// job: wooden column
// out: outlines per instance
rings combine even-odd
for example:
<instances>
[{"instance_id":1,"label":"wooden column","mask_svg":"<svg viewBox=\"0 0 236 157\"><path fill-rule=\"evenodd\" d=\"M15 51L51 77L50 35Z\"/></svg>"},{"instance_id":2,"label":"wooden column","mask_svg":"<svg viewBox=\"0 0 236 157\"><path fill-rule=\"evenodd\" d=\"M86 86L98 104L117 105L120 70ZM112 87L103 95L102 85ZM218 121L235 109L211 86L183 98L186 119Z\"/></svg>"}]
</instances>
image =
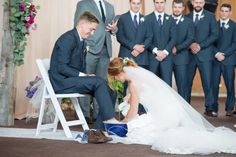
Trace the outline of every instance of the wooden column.
<instances>
[{"instance_id":1,"label":"wooden column","mask_svg":"<svg viewBox=\"0 0 236 157\"><path fill-rule=\"evenodd\" d=\"M1 8L0 8L2 19L1 17L2 21L1 20L0 25L2 25L2 29L1 32L3 33L2 38L0 42L2 46L1 47L0 52L1 50L0 61L0 126L6 126L13 125L14 123L14 102L15 98L14 81L14 74L13 53L13 47L12 36L10 31L9 22L9 6L10 5L6 5L2 8L2 6L4 2L8 2L8 4L10 0L5 0L0 2Z\"/></svg>"}]
</instances>

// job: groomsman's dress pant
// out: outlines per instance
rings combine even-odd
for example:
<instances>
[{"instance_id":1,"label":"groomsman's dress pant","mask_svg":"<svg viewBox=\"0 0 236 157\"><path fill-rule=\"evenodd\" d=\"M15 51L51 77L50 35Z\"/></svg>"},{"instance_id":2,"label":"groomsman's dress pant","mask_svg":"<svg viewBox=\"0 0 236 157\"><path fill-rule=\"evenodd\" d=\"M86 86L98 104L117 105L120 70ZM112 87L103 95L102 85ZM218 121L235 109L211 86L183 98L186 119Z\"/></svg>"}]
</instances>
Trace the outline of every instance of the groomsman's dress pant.
<instances>
[{"instance_id":1,"label":"groomsman's dress pant","mask_svg":"<svg viewBox=\"0 0 236 157\"><path fill-rule=\"evenodd\" d=\"M231 111L234 109L235 99L235 93L234 89L235 85L234 86L235 72L235 66L233 65L225 65L217 61L216 60L213 64L213 85L214 103L214 111L217 112L218 110L218 102L219 90L219 86L221 78L221 73L223 76L227 91L227 97L225 107L225 111Z\"/></svg>"},{"instance_id":2,"label":"groomsman's dress pant","mask_svg":"<svg viewBox=\"0 0 236 157\"><path fill-rule=\"evenodd\" d=\"M198 68L199 69L202 85L205 97L205 107L206 111L210 111L208 112L214 111L213 106L213 101L214 101L212 89L212 64L213 64L211 60L209 61L202 62L195 56L191 55L190 57L188 79L188 87L187 91L188 97L187 95L187 100L190 104L191 98L191 92L194 78L196 73L196 69Z\"/></svg>"},{"instance_id":3,"label":"groomsman's dress pant","mask_svg":"<svg viewBox=\"0 0 236 157\"><path fill-rule=\"evenodd\" d=\"M184 64L186 65L174 65L173 69L176 82L178 93L186 100L187 100L187 96L188 96L187 92L186 88L187 90L188 72L188 64Z\"/></svg>"}]
</instances>

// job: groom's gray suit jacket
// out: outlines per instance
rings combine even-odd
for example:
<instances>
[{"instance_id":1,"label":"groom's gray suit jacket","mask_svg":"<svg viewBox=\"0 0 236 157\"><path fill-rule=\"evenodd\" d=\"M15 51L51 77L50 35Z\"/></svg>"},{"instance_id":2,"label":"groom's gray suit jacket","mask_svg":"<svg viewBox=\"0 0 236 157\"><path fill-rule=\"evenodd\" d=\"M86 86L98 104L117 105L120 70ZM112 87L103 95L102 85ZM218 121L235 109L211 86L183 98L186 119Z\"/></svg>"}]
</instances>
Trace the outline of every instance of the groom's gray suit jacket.
<instances>
[{"instance_id":1,"label":"groom's gray suit jacket","mask_svg":"<svg viewBox=\"0 0 236 157\"><path fill-rule=\"evenodd\" d=\"M94 1L95 0L83 0L79 2L78 2L74 18L74 26L76 26L77 25L79 16L83 13L83 12L88 11L94 15L99 19L100 23L97 28L94 34L87 39L86 42L89 47L89 52L93 53L94 54L98 54L102 49L105 41L106 39L106 44L108 53L111 58L112 54L112 47L111 42L112 44L111 36L111 32L107 32L106 33L105 28L109 22L110 24L114 18L115 14L114 12L114 8L111 4L104 0L106 13L106 19L105 24L103 23L102 18L102 17L96 4Z\"/></svg>"}]
</instances>

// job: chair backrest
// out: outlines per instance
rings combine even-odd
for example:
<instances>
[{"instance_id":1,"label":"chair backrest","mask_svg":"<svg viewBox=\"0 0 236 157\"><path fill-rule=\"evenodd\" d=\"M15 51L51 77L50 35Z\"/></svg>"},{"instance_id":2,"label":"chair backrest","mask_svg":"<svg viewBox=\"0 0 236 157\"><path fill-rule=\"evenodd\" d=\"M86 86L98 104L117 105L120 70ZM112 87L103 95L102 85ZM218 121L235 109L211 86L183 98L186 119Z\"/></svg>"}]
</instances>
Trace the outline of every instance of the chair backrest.
<instances>
[{"instance_id":1,"label":"chair backrest","mask_svg":"<svg viewBox=\"0 0 236 157\"><path fill-rule=\"evenodd\" d=\"M47 91L53 103L58 103L54 90L49 79L48 72L50 65L50 59L37 59L36 62L40 72L43 80L45 84L46 91Z\"/></svg>"}]
</instances>

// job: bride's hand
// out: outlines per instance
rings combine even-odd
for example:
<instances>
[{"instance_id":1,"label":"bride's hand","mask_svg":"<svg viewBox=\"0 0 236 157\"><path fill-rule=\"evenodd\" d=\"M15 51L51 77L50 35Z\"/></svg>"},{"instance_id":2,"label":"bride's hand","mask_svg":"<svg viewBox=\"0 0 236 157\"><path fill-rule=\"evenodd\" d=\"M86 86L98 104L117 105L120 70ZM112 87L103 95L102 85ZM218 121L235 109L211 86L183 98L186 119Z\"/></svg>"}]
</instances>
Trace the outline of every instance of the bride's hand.
<instances>
[{"instance_id":1,"label":"bride's hand","mask_svg":"<svg viewBox=\"0 0 236 157\"><path fill-rule=\"evenodd\" d=\"M130 95L131 94L127 94L123 99L123 101L127 101L125 102L129 103Z\"/></svg>"}]
</instances>

